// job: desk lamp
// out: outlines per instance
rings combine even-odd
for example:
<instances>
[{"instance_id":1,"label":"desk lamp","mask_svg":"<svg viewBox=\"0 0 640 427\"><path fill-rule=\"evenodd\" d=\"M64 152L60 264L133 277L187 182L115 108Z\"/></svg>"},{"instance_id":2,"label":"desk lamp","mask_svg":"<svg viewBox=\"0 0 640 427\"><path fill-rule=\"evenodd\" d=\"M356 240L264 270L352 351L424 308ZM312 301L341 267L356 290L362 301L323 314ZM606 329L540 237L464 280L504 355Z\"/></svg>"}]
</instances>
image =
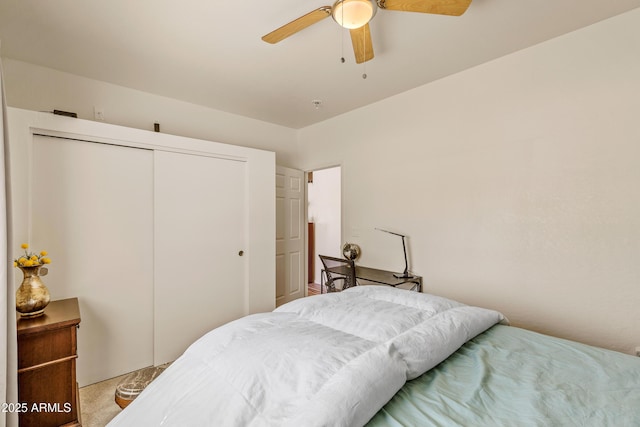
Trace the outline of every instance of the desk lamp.
<instances>
[{"instance_id":1,"label":"desk lamp","mask_svg":"<svg viewBox=\"0 0 640 427\"><path fill-rule=\"evenodd\" d=\"M403 249L404 253L405 267L404 271L402 274L396 273L392 274L397 278L401 278L406 279L415 277L408 273L408 265L406 248L405 241L405 235L377 228L375 228L376 230L384 232L402 237Z\"/></svg>"}]
</instances>

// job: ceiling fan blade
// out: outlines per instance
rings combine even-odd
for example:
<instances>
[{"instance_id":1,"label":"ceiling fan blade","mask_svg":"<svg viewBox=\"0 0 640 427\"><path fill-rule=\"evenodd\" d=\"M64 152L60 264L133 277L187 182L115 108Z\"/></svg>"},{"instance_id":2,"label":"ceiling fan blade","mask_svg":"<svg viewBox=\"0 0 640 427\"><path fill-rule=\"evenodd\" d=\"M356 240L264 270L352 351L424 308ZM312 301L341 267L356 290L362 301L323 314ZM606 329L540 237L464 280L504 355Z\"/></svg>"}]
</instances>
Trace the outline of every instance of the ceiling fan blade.
<instances>
[{"instance_id":1,"label":"ceiling fan blade","mask_svg":"<svg viewBox=\"0 0 640 427\"><path fill-rule=\"evenodd\" d=\"M331 15L331 6L323 6L290 22L262 37L263 41L273 44L277 43L286 38L314 24Z\"/></svg>"},{"instance_id":2,"label":"ceiling fan blade","mask_svg":"<svg viewBox=\"0 0 640 427\"><path fill-rule=\"evenodd\" d=\"M374 55L369 24L366 24L360 28L352 29L351 28L350 33L356 61L359 64L373 59Z\"/></svg>"},{"instance_id":3,"label":"ceiling fan blade","mask_svg":"<svg viewBox=\"0 0 640 427\"><path fill-rule=\"evenodd\" d=\"M462 15L466 11L472 0L378 0L378 6L382 9L425 13L458 16Z\"/></svg>"}]
</instances>

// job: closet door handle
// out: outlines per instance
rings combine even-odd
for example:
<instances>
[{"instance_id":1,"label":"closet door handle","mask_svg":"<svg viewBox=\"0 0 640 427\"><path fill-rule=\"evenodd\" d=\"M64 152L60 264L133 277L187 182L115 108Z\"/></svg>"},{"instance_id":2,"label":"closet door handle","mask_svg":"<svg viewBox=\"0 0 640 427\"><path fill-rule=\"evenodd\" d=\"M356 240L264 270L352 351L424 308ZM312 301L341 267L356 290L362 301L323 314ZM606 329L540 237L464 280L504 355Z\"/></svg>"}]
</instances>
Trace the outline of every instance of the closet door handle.
<instances>
[{"instance_id":1,"label":"closet door handle","mask_svg":"<svg viewBox=\"0 0 640 427\"><path fill-rule=\"evenodd\" d=\"M243 256L244 255L244 251L242 250L241 249L238 253L239 256Z\"/></svg>"}]
</instances>

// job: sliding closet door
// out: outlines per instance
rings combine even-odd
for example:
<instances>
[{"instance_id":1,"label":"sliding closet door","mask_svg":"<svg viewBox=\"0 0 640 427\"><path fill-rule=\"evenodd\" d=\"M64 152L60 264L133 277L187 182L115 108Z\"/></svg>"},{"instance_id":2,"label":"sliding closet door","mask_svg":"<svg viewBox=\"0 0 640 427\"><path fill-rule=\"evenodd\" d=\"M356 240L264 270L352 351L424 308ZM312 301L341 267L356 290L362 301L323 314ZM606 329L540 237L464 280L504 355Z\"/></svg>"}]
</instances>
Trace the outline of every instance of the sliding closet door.
<instances>
[{"instance_id":1,"label":"sliding closet door","mask_svg":"<svg viewBox=\"0 0 640 427\"><path fill-rule=\"evenodd\" d=\"M245 240L248 217L246 210L245 163L241 161L169 152L155 151L155 284L154 361L156 365L174 360L194 341L213 328L247 314L246 260L252 254L246 253Z\"/></svg>"},{"instance_id":2,"label":"sliding closet door","mask_svg":"<svg viewBox=\"0 0 640 427\"><path fill-rule=\"evenodd\" d=\"M52 137L34 136L30 188L31 242L34 250L47 250L52 260L48 275L43 278L53 299L78 297L82 319L78 333L78 380L81 386L116 376L153 364L153 300L153 151Z\"/></svg>"}]
</instances>

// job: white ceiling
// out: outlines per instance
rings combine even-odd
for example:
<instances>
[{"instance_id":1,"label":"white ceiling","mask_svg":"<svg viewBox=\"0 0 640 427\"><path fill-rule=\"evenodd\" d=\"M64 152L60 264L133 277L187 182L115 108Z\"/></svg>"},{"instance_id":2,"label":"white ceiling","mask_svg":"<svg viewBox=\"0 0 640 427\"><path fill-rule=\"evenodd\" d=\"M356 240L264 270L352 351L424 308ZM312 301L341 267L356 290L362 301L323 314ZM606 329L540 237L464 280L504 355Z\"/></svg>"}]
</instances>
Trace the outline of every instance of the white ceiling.
<instances>
[{"instance_id":1,"label":"white ceiling","mask_svg":"<svg viewBox=\"0 0 640 427\"><path fill-rule=\"evenodd\" d=\"M2 56L193 103L293 128L301 128L580 28L640 6L640 0L474 0L464 15L456 17L379 10L370 25L376 58L364 64L355 64L349 36L330 17L275 45L264 43L260 36L314 9L332 3L325 0L242 0L232 1L200 0L82 0L0 0L0 39L2 43ZM320 108L314 108L313 100L322 100ZM342 51L347 62L341 63Z\"/></svg>"}]
</instances>

